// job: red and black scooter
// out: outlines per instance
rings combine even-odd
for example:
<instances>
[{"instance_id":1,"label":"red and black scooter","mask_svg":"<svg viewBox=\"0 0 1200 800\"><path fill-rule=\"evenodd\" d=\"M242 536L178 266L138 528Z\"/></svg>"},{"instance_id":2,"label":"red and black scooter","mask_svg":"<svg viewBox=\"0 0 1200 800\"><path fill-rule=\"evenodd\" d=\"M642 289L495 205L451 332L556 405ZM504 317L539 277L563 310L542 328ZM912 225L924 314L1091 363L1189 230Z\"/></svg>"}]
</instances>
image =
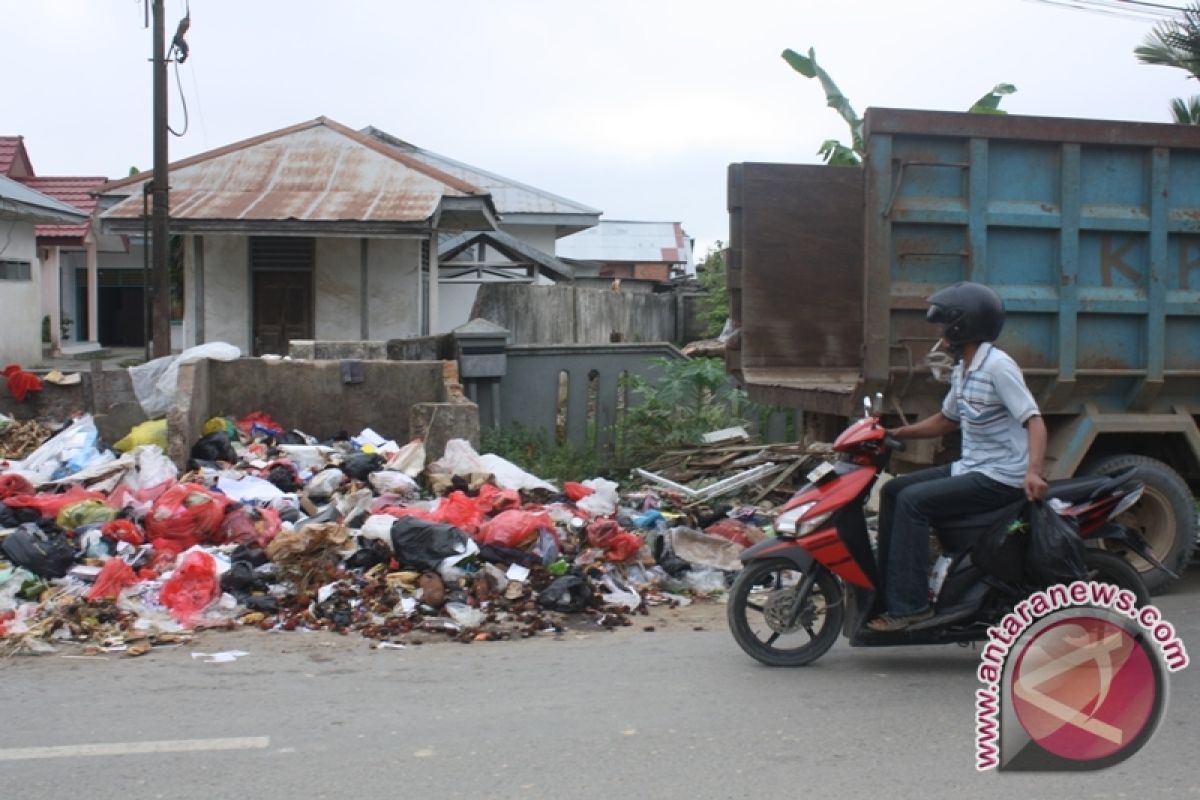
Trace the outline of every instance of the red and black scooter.
<instances>
[{"instance_id":1,"label":"red and black scooter","mask_svg":"<svg viewBox=\"0 0 1200 800\"><path fill-rule=\"evenodd\" d=\"M734 638L749 655L770 666L800 666L814 661L830 649L842 631L853 647L961 643L986 640L986 629L1037 588L1023 580L1023 536L1007 536L1003 547L986 552L975 544L987 533L1021 518L1026 501L940 525L935 532L942 554L932 571L930 590L935 616L901 631L882 633L867 629L866 622L881 612L878 569L863 507L880 472L886 468L892 451L903 447L881 425L878 396L875 406L865 399L866 415L842 433L832 447L840 457L809 472L808 481L779 512L775 521L777 538L768 539L742 552L744 567L729 592L727 615ZM1138 502L1144 489L1133 467L1112 475L1051 481L1047 500L1056 499L1060 514L1074 519L1086 544L1085 563L1090 578L1133 591L1139 606L1149 602L1149 593L1136 570L1119 555L1128 550L1165 570L1137 531L1115 524L1114 519Z\"/></svg>"}]
</instances>

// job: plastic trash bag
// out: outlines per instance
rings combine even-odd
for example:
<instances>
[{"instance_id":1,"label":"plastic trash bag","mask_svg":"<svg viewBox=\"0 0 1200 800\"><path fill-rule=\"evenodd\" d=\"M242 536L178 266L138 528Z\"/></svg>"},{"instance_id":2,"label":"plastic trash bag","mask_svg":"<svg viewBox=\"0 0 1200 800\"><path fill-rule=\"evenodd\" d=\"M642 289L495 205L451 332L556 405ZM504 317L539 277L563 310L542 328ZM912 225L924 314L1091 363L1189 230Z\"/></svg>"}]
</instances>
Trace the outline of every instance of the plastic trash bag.
<instances>
[{"instance_id":1,"label":"plastic trash bag","mask_svg":"<svg viewBox=\"0 0 1200 800\"><path fill-rule=\"evenodd\" d=\"M390 454L387 461L387 469L400 472L415 479L425 470L426 462L426 451L422 440L413 440L399 449L396 453Z\"/></svg>"},{"instance_id":2,"label":"plastic trash bag","mask_svg":"<svg viewBox=\"0 0 1200 800\"><path fill-rule=\"evenodd\" d=\"M21 525L0 543L0 548L7 559L15 565L44 578L62 578L71 568L74 561L74 549L61 532L47 532L34 523L26 523Z\"/></svg>"},{"instance_id":3,"label":"plastic trash bag","mask_svg":"<svg viewBox=\"0 0 1200 800\"><path fill-rule=\"evenodd\" d=\"M349 478L362 482L367 482L372 473L383 469L385 463L383 458L377 454L358 453L349 457L341 464L341 469Z\"/></svg>"},{"instance_id":4,"label":"plastic trash bag","mask_svg":"<svg viewBox=\"0 0 1200 800\"><path fill-rule=\"evenodd\" d=\"M86 596L89 601L94 601L106 599L117 599L124 588L138 584L140 580L130 566L120 558L110 558L103 566L92 588Z\"/></svg>"},{"instance_id":5,"label":"plastic trash bag","mask_svg":"<svg viewBox=\"0 0 1200 800\"><path fill-rule=\"evenodd\" d=\"M521 498L518 490L503 490L492 484L485 484L480 490L476 498L476 504L485 514L494 515L506 510L519 508L521 504Z\"/></svg>"},{"instance_id":6,"label":"plastic trash bag","mask_svg":"<svg viewBox=\"0 0 1200 800\"><path fill-rule=\"evenodd\" d=\"M608 559L617 562L629 560L637 555L643 543L642 538L621 529L615 520L607 519L593 521L587 528L587 541L589 545L604 550Z\"/></svg>"},{"instance_id":7,"label":"plastic trash bag","mask_svg":"<svg viewBox=\"0 0 1200 800\"><path fill-rule=\"evenodd\" d=\"M582 486L591 489L592 493L584 497L576 503L577 507L591 516L600 517L615 514L619 500L617 483L603 478L596 478L582 482Z\"/></svg>"},{"instance_id":8,"label":"plastic trash bag","mask_svg":"<svg viewBox=\"0 0 1200 800\"><path fill-rule=\"evenodd\" d=\"M73 486L64 493L14 496L6 499L4 504L12 509L26 508L34 510L42 517L48 519L54 519L65 507L88 500L105 501L103 494L86 490L79 486Z\"/></svg>"},{"instance_id":9,"label":"plastic trash bag","mask_svg":"<svg viewBox=\"0 0 1200 800\"><path fill-rule=\"evenodd\" d=\"M415 480L403 472L397 471L387 468L370 474L369 483L379 494L392 494L400 496L410 496L415 498L419 493L419 487Z\"/></svg>"},{"instance_id":10,"label":"plastic trash bag","mask_svg":"<svg viewBox=\"0 0 1200 800\"><path fill-rule=\"evenodd\" d=\"M386 543L389 550L392 546L391 537L391 529L397 519L391 515L385 514L372 514L359 530L360 538L367 541L380 541Z\"/></svg>"},{"instance_id":11,"label":"plastic trash bag","mask_svg":"<svg viewBox=\"0 0 1200 800\"><path fill-rule=\"evenodd\" d=\"M683 582L688 589L698 594L711 594L721 592L726 589L726 574L720 570L708 568L708 569L691 570L684 575Z\"/></svg>"},{"instance_id":12,"label":"plastic trash bag","mask_svg":"<svg viewBox=\"0 0 1200 800\"><path fill-rule=\"evenodd\" d=\"M164 419L152 420L135 425L126 436L114 443L113 448L123 453L131 451L137 447L148 445L154 445L165 451L167 447L167 421Z\"/></svg>"},{"instance_id":13,"label":"plastic trash bag","mask_svg":"<svg viewBox=\"0 0 1200 800\"><path fill-rule=\"evenodd\" d=\"M177 356L166 356L129 369L133 390L146 416L151 419L165 416L174 403L180 365L206 359L230 361L241 357L241 350L237 347L221 341L199 345L185 350Z\"/></svg>"},{"instance_id":14,"label":"plastic trash bag","mask_svg":"<svg viewBox=\"0 0 1200 800\"><path fill-rule=\"evenodd\" d=\"M86 525L101 524L109 522L117 516L117 510L99 500L85 500L65 507L56 515L55 520L58 525L66 530L73 531Z\"/></svg>"},{"instance_id":15,"label":"plastic trash bag","mask_svg":"<svg viewBox=\"0 0 1200 800\"><path fill-rule=\"evenodd\" d=\"M104 525L101 529L102 535L114 541L127 543L135 547L140 547L145 541L144 532L130 519L114 519Z\"/></svg>"},{"instance_id":16,"label":"plastic trash bag","mask_svg":"<svg viewBox=\"0 0 1200 800\"><path fill-rule=\"evenodd\" d=\"M251 439L264 438L277 438L285 434L285 428L269 415L261 411L254 411L238 420L236 424L238 431Z\"/></svg>"},{"instance_id":17,"label":"plastic trash bag","mask_svg":"<svg viewBox=\"0 0 1200 800\"><path fill-rule=\"evenodd\" d=\"M480 610L460 602L450 602L445 604L444 609L454 622L464 629L474 629L483 625L486 620L486 614Z\"/></svg>"},{"instance_id":18,"label":"plastic trash bag","mask_svg":"<svg viewBox=\"0 0 1200 800\"><path fill-rule=\"evenodd\" d=\"M600 596L605 605L623 608L627 611L635 611L642 603L641 596L633 588L618 581L610 574L605 574L599 580Z\"/></svg>"},{"instance_id":19,"label":"plastic trash bag","mask_svg":"<svg viewBox=\"0 0 1200 800\"><path fill-rule=\"evenodd\" d=\"M16 364L9 364L3 370L1 374L5 377L8 390L12 397L18 402L24 402L29 392L43 391L43 382L34 374L26 371Z\"/></svg>"},{"instance_id":20,"label":"plastic trash bag","mask_svg":"<svg viewBox=\"0 0 1200 800\"><path fill-rule=\"evenodd\" d=\"M250 475L241 475L235 472L226 472L218 477L216 489L234 501L241 502L268 503L280 497L285 493L269 481Z\"/></svg>"},{"instance_id":21,"label":"plastic trash bag","mask_svg":"<svg viewBox=\"0 0 1200 800\"><path fill-rule=\"evenodd\" d=\"M571 502L577 502L594 493L594 490L578 482L569 481L564 483L563 491Z\"/></svg>"},{"instance_id":22,"label":"plastic trash bag","mask_svg":"<svg viewBox=\"0 0 1200 800\"><path fill-rule=\"evenodd\" d=\"M466 532L450 524L432 522L411 517L397 519L392 525L391 534L393 549L398 561L403 565L424 571L435 571L444 560L456 557L460 559L466 556L473 544Z\"/></svg>"},{"instance_id":23,"label":"plastic trash bag","mask_svg":"<svg viewBox=\"0 0 1200 800\"><path fill-rule=\"evenodd\" d=\"M511 509L502 512L493 518L480 525L476 540L481 544L489 544L512 548L525 548L536 540L540 530L554 530L554 523L546 512L523 511L518 509Z\"/></svg>"},{"instance_id":24,"label":"plastic trash bag","mask_svg":"<svg viewBox=\"0 0 1200 800\"><path fill-rule=\"evenodd\" d=\"M1088 579L1084 560L1085 547L1074 521L1059 515L1045 501L1033 501L1028 508L1030 527L1029 541L1025 559L1025 570L1028 580L1035 585L1045 587L1056 584L1069 584L1074 581Z\"/></svg>"},{"instance_id":25,"label":"plastic trash bag","mask_svg":"<svg viewBox=\"0 0 1200 800\"><path fill-rule=\"evenodd\" d=\"M731 571L741 570L742 566L740 557L743 547L719 536L713 536L684 527L677 527L669 530L664 538L672 553L692 565Z\"/></svg>"},{"instance_id":26,"label":"plastic trash bag","mask_svg":"<svg viewBox=\"0 0 1200 800\"><path fill-rule=\"evenodd\" d=\"M328 468L315 475L308 483L305 490L308 496L317 500L329 499L347 479L346 473L337 468Z\"/></svg>"},{"instance_id":27,"label":"plastic trash bag","mask_svg":"<svg viewBox=\"0 0 1200 800\"><path fill-rule=\"evenodd\" d=\"M227 512L214 541L221 544L240 544L255 545L265 549L281 530L281 520L276 512L268 508L261 509L246 504Z\"/></svg>"},{"instance_id":28,"label":"plastic trash bag","mask_svg":"<svg viewBox=\"0 0 1200 800\"><path fill-rule=\"evenodd\" d=\"M34 488L30 481L23 476L15 473L7 473L0 476L0 502L10 497L20 495L30 495L34 493Z\"/></svg>"},{"instance_id":29,"label":"plastic trash bag","mask_svg":"<svg viewBox=\"0 0 1200 800\"><path fill-rule=\"evenodd\" d=\"M472 535L476 533L484 519L484 513L473 498L460 491L456 491L443 498L434 513L434 519L439 522L447 523L463 530Z\"/></svg>"},{"instance_id":30,"label":"plastic trash bag","mask_svg":"<svg viewBox=\"0 0 1200 800\"><path fill-rule=\"evenodd\" d=\"M728 540L742 547L747 548L758 542L762 541L767 537L761 529L740 520L729 518L725 518L704 528L705 533L714 536L718 536Z\"/></svg>"},{"instance_id":31,"label":"plastic trash bag","mask_svg":"<svg viewBox=\"0 0 1200 800\"><path fill-rule=\"evenodd\" d=\"M503 489L528 491L541 490L552 492L559 491L554 485L527 472L511 462L495 454L484 454L478 458L484 472L492 473L496 485Z\"/></svg>"},{"instance_id":32,"label":"plastic trash bag","mask_svg":"<svg viewBox=\"0 0 1200 800\"><path fill-rule=\"evenodd\" d=\"M592 596L592 590L587 580L579 575L568 574L554 579L549 585L538 594L538 603L545 608L556 611L565 612L578 612L583 610L588 606Z\"/></svg>"},{"instance_id":33,"label":"plastic trash bag","mask_svg":"<svg viewBox=\"0 0 1200 800\"><path fill-rule=\"evenodd\" d=\"M178 470L172 461L165 455L164 450L156 445L146 445L136 448L133 452L135 463L135 470L127 474L123 482L136 492L160 489L164 490L178 478Z\"/></svg>"},{"instance_id":34,"label":"plastic trash bag","mask_svg":"<svg viewBox=\"0 0 1200 800\"><path fill-rule=\"evenodd\" d=\"M144 521L149 540L159 550L177 553L209 540L218 530L224 518L227 501L198 484L175 484L157 499Z\"/></svg>"},{"instance_id":35,"label":"plastic trash bag","mask_svg":"<svg viewBox=\"0 0 1200 800\"><path fill-rule=\"evenodd\" d=\"M204 610L222 595L217 575L217 565L212 556L200 550L192 550L185 554L180 564L164 584L160 592L160 602L169 609L173 617L183 624L190 625Z\"/></svg>"},{"instance_id":36,"label":"plastic trash bag","mask_svg":"<svg viewBox=\"0 0 1200 800\"><path fill-rule=\"evenodd\" d=\"M229 435L223 431L217 431L204 436L193 445L190 452L190 458L197 461L233 463L239 461Z\"/></svg>"},{"instance_id":37,"label":"plastic trash bag","mask_svg":"<svg viewBox=\"0 0 1200 800\"><path fill-rule=\"evenodd\" d=\"M83 415L66 428L45 442L20 463L20 469L36 476L41 480L53 480L73 475L94 464L116 459L112 454L103 454L95 447L99 434L91 415Z\"/></svg>"}]
</instances>

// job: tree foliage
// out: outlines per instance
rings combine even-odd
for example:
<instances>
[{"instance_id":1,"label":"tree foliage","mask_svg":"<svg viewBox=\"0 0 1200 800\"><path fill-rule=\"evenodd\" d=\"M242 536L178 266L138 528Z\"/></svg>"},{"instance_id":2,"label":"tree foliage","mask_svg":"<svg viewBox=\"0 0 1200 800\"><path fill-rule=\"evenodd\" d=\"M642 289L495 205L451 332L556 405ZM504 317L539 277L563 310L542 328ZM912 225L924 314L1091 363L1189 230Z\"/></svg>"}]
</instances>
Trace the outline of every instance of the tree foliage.
<instances>
[{"instance_id":1,"label":"tree foliage","mask_svg":"<svg viewBox=\"0 0 1200 800\"><path fill-rule=\"evenodd\" d=\"M1160 23L1154 27L1141 46L1135 48L1134 53L1142 64L1164 66L1184 70L1191 77L1200 80L1200 2L1196 2L1183 10L1179 18ZM1171 101L1170 107L1172 118L1179 124L1195 125L1200 124L1200 96L1194 96L1188 99L1176 98Z\"/></svg>"},{"instance_id":2,"label":"tree foliage","mask_svg":"<svg viewBox=\"0 0 1200 800\"><path fill-rule=\"evenodd\" d=\"M827 105L837 111L850 129L851 145L833 139L825 140L817 152L829 166L853 166L861 164L865 153L863 120L854 110L849 101L829 75L817 62L814 48L810 48L805 56L791 49L785 49L780 56L795 70L806 78L819 80L826 97ZM968 109L968 113L1001 114L1008 113L1000 108L1002 98L1015 92L1017 87L1007 83L1000 83L980 98Z\"/></svg>"},{"instance_id":3,"label":"tree foliage","mask_svg":"<svg viewBox=\"0 0 1200 800\"><path fill-rule=\"evenodd\" d=\"M697 281L704 293L701 303L701 316L706 326L705 337L716 338L721 332L729 315L729 299L724 251L725 244L719 239L708 251L697 266Z\"/></svg>"}]
</instances>

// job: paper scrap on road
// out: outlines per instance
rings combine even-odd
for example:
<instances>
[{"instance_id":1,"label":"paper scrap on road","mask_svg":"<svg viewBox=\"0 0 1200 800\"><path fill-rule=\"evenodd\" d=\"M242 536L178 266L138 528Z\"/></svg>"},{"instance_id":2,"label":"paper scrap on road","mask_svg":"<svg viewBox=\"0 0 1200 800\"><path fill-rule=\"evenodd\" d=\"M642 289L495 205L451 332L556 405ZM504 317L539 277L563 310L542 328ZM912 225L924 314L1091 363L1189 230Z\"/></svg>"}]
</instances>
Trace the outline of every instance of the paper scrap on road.
<instances>
[{"instance_id":1,"label":"paper scrap on road","mask_svg":"<svg viewBox=\"0 0 1200 800\"><path fill-rule=\"evenodd\" d=\"M235 661L239 658L250 654L248 652L236 650L213 653L209 653L193 652L191 655L194 660L198 659L203 661L203 663L226 663Z\"/></svg>"}]
</instances>

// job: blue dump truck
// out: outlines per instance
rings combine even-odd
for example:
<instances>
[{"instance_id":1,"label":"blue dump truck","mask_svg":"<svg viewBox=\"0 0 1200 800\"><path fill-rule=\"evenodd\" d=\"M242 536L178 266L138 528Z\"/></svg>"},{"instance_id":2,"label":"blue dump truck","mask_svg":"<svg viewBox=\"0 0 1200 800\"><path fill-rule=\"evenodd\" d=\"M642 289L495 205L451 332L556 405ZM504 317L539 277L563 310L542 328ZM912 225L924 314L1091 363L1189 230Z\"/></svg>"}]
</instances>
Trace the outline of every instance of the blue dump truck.
<instances>
[{"instance_id":1,"label":"blue dump truck","mask_svg":"<svg viewBox=\"0 0 1200 800\"><path fill-rule=\"evenodd\" d=\"M735 335L727 345L726 366L756 401L800 409L804 439L829 441L861 407L862 397L881 392L893 423L936 413L947 386L935 380L929 352L937 337L924 318L927 295L959 279L988 283L1004 298L1009 316L999 343L1021 366L1049 426L1047 465L1051 479L1104 473L1136 465L1148 491L1122 522L1141 530L1158 559L1178 573L1185 568L1196 540L1196 494L1200 489L1200 148L1200 128L1165 124L878 109L865 115L866 158L861 168L745 163L729 167L730 239L726 262ZM955 441L910 446L897 471L955 458ZM1165 586L1171 577L1138 556L1126 553L1153 591Z\"/></svg>"}]
</instances>

